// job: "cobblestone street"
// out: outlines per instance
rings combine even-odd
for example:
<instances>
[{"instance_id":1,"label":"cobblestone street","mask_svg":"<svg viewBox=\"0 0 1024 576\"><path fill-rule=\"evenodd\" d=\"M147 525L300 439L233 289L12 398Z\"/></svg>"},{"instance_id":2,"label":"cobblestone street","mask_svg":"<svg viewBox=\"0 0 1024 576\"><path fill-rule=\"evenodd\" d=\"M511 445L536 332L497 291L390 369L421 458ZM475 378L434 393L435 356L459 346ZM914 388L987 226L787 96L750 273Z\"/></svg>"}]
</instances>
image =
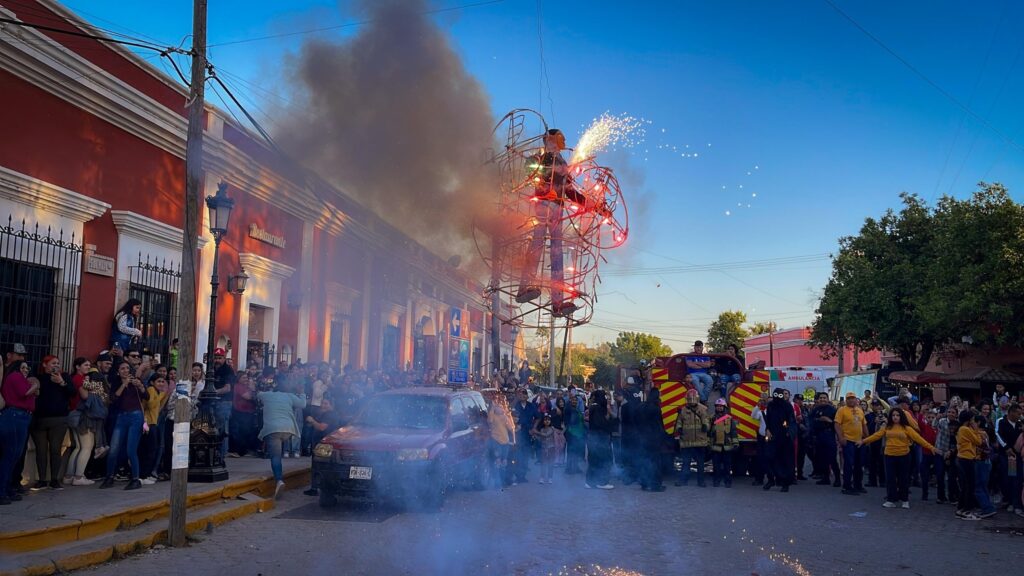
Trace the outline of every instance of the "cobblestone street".
<instances>
[{"instance_id":1,"label":"cobblestone street","mask_svg":"<svg viewBox=\"0 0 1024 576\"><path fill-rule=\"evenodd\" d=\"M861 496L842 496L837 489L802 482L789 493L765 492L743 480L731 488L671 487L664 493L644 493L636 485L607 491L583 489L581 477L558 476L553 486L531 483L500 491L454 493L441 513L416 513L347 506L323 512L313 499L293 490L285 495L276 510L220 527L185 550L160 549L91 570L86 574L148 576L187 570L190 574L286 575L295 574L488 574L500 575L593 574L675 575L680 574L776 575L875 574L986 574L1024 558L1024 521L1005 512L982 522L962 522L953 517L954 506L913 500L911 510L881 508L882 488Z\"/></svg>"}]
</instances>

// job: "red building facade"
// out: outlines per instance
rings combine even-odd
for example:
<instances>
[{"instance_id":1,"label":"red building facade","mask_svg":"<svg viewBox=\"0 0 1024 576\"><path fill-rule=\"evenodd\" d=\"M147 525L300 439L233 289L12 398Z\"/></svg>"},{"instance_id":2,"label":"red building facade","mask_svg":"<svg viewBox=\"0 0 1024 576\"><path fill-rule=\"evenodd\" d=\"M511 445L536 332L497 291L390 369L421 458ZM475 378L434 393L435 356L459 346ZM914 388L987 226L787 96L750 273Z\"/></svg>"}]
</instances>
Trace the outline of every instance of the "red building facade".
<instances>
[{"instance_id":1,"label":"red building facade","mask_svg":"<svg viewBox=\"0 0 1024 576\"><path fill-rule=\"evenodd\" d=\"M204 216L198 235L197 278L181 278L187 90L138 55L102 41L11 25L0 29L0 119L7 135L0 142L0 347L25 342L34 361L49 353L91 356L108 345L113 312L131 296L144 300L146 343L155 353L165 353L178 328L177 294L183 280L197 283L196 359L207 349L209 286L214 245ZM223 181L235 202L230 227L220 246L216 343L230 350L235 363L305 360L383 369L438 368L444 365L451 311L462 310L468 324L459 336L471 340L472 369L485 370L489 319L479 285L335 188L296 177L251 133L227 120L220 110L207 105L204 144L203 196L212 195ZM26 0L10 5L0 0L0 14L8 18L87 34L104 35L62 5L50 0ZM243 294L228 292L228 279L244 270L250 279ZM501 342L504 357L511 355L512 342Z\"/></svg>"}]
</instances>

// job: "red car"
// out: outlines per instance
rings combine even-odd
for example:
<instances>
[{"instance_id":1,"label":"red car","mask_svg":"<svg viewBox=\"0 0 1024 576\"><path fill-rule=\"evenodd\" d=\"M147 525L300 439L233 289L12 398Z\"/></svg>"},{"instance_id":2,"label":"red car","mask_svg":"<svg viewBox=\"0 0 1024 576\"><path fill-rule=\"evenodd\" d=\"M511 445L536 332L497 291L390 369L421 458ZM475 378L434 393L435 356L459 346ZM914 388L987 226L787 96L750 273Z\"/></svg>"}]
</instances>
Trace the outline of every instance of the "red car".
<instances>
[{"instance_id":1,"label":"red car","mask_svg":"<svg viewBox=\"0 0 1024 576\"><path fill-rule=\"evenodd\" d=\"M421 387L392 390L368 398L357 416L348 424L323 439L314 449L312 472L319 478L319 502L322 507L334 506L340 497L404 503L434 509L442 507L449 488L465 483L479 489L490 485L492 471L487 458L488 431L486 403L478 391L440 387Z\"/></svg>"}]
</instances>

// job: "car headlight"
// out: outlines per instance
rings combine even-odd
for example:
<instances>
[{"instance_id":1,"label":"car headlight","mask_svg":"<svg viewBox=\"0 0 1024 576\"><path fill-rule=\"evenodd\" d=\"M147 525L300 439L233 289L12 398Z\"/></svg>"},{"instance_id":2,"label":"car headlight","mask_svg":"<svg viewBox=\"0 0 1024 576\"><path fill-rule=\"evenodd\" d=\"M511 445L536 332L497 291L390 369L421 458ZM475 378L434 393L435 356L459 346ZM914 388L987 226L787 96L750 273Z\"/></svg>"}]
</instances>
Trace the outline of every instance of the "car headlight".
<instances>
[{"instance_id":1,"label":"car headlight","mask_svg":"<svg viewBox=\"0 0 1024 576\"><path fill-rule=\"evenodd\" d=\"M397 460L402 461L425 460L429 458L429 451L426 449L403 449L398 451L397 456Z\"/></svg>"},{"instance_id":2,"label":"car headlight","mask_svg":"<svg viewBox=\"0 0 1024 576\"><path fill-rule=\"evenodd\" d=\"M333 448L330 444L320 443L315 446L313 453L315 458L321 458L328 459L332 456Z\"/></svg>"}]
</instances>

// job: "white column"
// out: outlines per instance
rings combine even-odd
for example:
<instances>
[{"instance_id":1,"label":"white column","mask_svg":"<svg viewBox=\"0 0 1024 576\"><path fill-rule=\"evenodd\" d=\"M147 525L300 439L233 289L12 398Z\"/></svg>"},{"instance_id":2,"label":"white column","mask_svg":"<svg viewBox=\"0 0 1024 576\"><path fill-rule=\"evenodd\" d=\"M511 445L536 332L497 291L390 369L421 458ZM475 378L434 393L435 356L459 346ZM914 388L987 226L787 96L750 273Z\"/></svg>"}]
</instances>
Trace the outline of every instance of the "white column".
<instances>
[{"instance_id":1,"label":"white column","mask_svg":"<svg viewBox=\"0 0 1024 576\"><path fill-rule=\"evenodd\" d=\"M311 311L310 307L312 280L313 258L313 243L314 225L309 222L304 222L302 241L302 255L300 267L300 288L302 296L302 303L299 314L297 347L296 348L296 358L301 358L305 361L309 361L309 328ZM329 323L324 329L329 330Z\"/></svg>"}]
</instances>

